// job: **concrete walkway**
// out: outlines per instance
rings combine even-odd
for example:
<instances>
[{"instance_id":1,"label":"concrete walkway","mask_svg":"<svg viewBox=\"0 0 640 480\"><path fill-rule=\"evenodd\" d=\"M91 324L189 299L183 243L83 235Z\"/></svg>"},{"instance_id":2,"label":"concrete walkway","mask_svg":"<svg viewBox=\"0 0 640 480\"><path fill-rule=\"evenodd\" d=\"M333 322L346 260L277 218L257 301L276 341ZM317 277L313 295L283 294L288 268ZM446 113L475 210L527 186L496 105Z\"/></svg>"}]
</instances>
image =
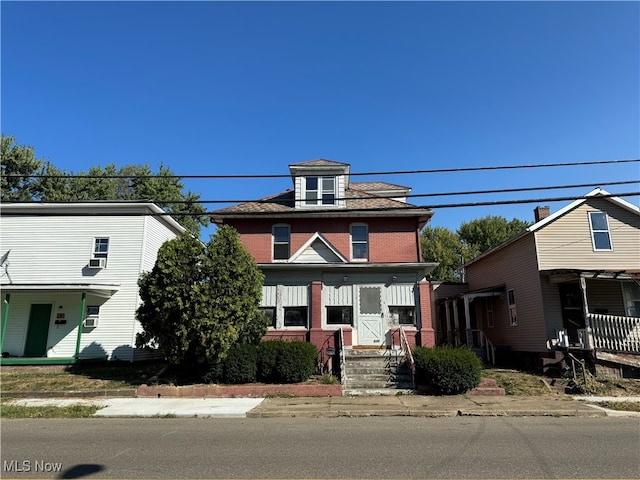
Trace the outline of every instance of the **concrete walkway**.
<instances>
[{"instance_id":1,"label":"concrete walkway","mask_svg":"<svg viewBox=\"0 0 640 480\"><path fill-rule=\"evenodd\" d=\"M63 406L75 404L96 405L101 407L94 415L102 417L250 417L257 418L280 417L333 417L398 416L442 417L467 416L553 416L557 417L578 416L602 417L607 416L639 416L637 412L622 412L598 407L589 402L610 400L625 401L640 401L639 397L582 397L544 396L535 397L513 396L441 396L399 395L391 396L316 397L274 398L71 398L27 398L8 400L7 403L29 406L52 405Z\"/></svg>"}]
</instances>

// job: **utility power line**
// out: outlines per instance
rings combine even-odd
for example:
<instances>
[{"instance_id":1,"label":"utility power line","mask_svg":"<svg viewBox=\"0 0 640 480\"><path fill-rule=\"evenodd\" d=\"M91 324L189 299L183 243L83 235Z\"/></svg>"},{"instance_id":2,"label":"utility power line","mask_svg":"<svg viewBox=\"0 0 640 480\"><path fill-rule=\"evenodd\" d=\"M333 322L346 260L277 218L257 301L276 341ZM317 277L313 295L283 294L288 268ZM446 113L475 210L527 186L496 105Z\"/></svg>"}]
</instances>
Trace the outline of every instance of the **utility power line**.
<instances>
[{"instance_id":1,"label":"utility power line","mask_svg":"<svg viewBox=\"0 0 640 480\"><path fill-rule=\"evenodd\" d=\"M215 199L191 201L185 200L136 199L124 200L117 199L113 200L80 200L73 201L63 200L47 200L39 201L39 203L59 204L80 202L89 204L93 203L98 204L108 201L115 203L138 203L141 201L148 201L157 203L180 204L192 204L261 203L265 204L274 203L280 203L284 201L278 198L277 194L261 199ZM546 186L517 188L468 191L425 193L402 195L402 197L411 198L422 198L452 196L477 195L551 190L579 188L595 188L593 183ZM605 182L599 181L597 186L601 187L606 186L636 184L640 184L640 179L634 180L617 181ZM365 196L335 197L334 201L349 200L365 200L370 199L376 194L370 194ZM14 201L11 203L37 203L32 200L26 200L24 201ZM636 194L640 195L640 191Z\"/></svg>"},{"instance_id":2,"label":"utility power line","mask_svg":"<svg viewBox=\"0 0 640 480\"><path fill-rule=\"evenodd\" d=\"M640 159L624 159L620 160L608 160L533 164L472 167L464 167L437 169L360 172L350 172L348 176L379 176L445 173L485 171L564 167L613 164L640 163ZM235 175L179 175L175 174L169 175L160 174L148 175L113 175L61 174L52 175L44 174L23 175L19 174L6 174L2 173L1 177L12 178L50 178L54 179L67 178L92 179L128 179L132 178L143 179L161 178L168 179L256 179L291 178L293 175L281 174L257 174ZM306 175L295 175L292 177L301 177Z\"/></svg>"},{"instance_id":3,"label":"utility power line","mask_svg":"<svg viewBox=\"0 0 640 480\"><path fill-rule=\"evenodd\" d=\"M570 201L586 198L582 196L567 196L563 197L553 197L530 199L506 200L474 202L424 205L408 205L396 208L381 207L377 208L346 208L338 210L342 212L392 212L423 209L436 209L508 205L535 203L540 204L548 202ZM119 212L115 214L111 212L52 212L46 211L22 212L4 212L0 204L0 215L5 216L37 216L48 217L52 216L71 217L145 216L170 216L174 217L203 216L217 216L220 212L212 211L200 213L180 212L166 212L160 213L144 212ZM272 216L276 214L280 216L298 215L302 212L298 211L285 211L261 213L257 212L234 212L234 216ZM601 195L589 198L604 198L637 196L640 192L626 192L613 194ZM328 209L315 208L311 211L315 214L319 213L336 214L336 209ZM53 202L15 202L13 203L45 204ZM66 203L99 203L97 202L62 202ZM104 201L100 203L126 203Z\"/></svg>"}]
</instances>

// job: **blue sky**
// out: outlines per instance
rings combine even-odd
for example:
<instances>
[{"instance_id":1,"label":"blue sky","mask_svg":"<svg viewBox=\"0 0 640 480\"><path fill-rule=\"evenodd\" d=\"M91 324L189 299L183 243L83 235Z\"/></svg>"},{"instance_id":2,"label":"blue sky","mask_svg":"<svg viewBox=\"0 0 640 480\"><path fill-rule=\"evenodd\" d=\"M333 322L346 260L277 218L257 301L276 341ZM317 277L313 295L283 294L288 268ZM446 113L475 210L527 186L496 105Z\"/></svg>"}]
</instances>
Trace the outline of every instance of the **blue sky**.
<instances>
[{"instance_id":1,"label":"blue sky","mask_svg":"<svg viewBox=\"0 0 640 480\"><path fill-rule=\"evenodd\" d=\"M78 172L93 165L147 163L156 168L160 162L182 175L288 174L288 164L322 157L351 164L352 172L413 170L627 159L640 158L640 3L634 2L2 2L1 133L15 136L18 143L33 145L37 156L49 158L55 166ZM604 187L604 183L640 179L640 163L519 170L357 177L356 181L380 180L410 186L415 194L587 184L619 193L639 190L640 184ZM206 200L259 198L292 187L289 178L266 179L188 180L187 186ZM432 225L457 229L462 222L489 215L532 221L535 203L521 205L435 209ZM587 194L591 187L545 191L414 199L419 205L571 196ZM553 212L569 202L549 203ZM638 204L638 196L626 199Z\"/></svg>"}]
</instances>

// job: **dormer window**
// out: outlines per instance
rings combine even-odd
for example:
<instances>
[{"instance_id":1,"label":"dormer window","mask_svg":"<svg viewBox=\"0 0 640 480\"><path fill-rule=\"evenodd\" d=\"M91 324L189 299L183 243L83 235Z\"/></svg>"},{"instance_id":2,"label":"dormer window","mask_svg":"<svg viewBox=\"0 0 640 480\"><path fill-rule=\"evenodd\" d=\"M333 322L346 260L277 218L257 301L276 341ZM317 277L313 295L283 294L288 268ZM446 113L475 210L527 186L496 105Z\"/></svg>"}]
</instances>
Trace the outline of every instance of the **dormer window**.
<instances>
[{"instance_id":1,"label":"dormer window","mask_svg":"<svg viewBox=\"0 0 640 480\"><path fill-rule=\"evenodd\" d=\"M329 176L323 176L321 177L305 177L305 205L335 205L336 198L335 187L336 184L335 177Z\"/></svg>"}]
</instances>

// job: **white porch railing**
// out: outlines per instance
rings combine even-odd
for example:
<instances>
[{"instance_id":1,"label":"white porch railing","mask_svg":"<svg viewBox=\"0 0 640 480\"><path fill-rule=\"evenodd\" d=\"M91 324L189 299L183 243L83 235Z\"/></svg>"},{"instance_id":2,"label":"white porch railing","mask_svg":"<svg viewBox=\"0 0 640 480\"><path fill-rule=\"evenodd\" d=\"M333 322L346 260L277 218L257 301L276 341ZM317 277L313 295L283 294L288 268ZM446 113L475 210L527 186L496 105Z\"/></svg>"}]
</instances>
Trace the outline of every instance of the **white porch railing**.
<instances>
[{"instance_id":1,"label":"white porch railing","mask_svg":"<svg viewBox=\"0 0 640 480\"><path fill-rule=\"evenodd\" d=\"M468 330L468 335L470 342L469 347L475 347L476 345L480 348L484 348L486 356L488 362L495 366L496 364L496 353L494 345L491 342L486 336L483 330L477 329Z\"/></svg>"},{"instance_id":2,"label":"white porch railing","mask_svg":"<svg viewBox=\"0 0 640 480\"><path fill-rule=\"evenodd\" d=\"M640 352L640 317L629 317L590 313L588 316L588 324L590 325L592 337L589 340L593 348L622 352L635 353Z\"/></svg>"}]
</instances>

